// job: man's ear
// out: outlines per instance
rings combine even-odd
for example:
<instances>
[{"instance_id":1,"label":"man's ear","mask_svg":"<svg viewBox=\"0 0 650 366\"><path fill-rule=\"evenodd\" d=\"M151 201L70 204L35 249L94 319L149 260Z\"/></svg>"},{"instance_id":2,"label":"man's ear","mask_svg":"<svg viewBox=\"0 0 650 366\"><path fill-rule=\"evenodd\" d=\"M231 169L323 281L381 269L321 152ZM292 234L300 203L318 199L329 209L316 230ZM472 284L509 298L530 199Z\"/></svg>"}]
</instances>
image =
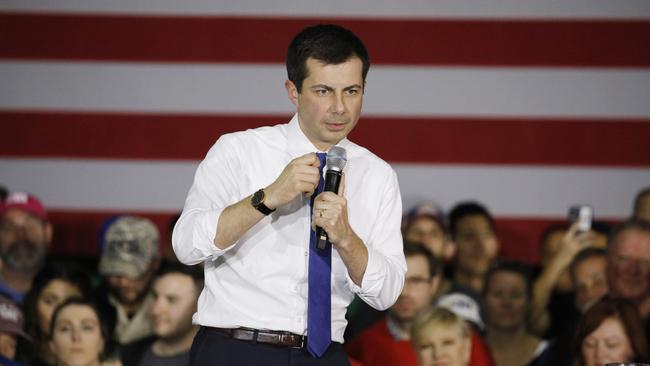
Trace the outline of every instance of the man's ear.
<instances>
[{"instance_id":1,"label":"man's ear","mask_svg":"<svg viewBox=\"0 0 650 366\"><path fill-rule=\"evenodd\" d=\"M443 245L442 258L444 262L450 262L454 257L456 253L456 247L454 242L453 242L449 239L445 239L445 241Z\"/></svg>"},{"instance_id":2,"label":"man's ear","mask_svg":"<svg viewBox=\"0 0 650 366\"><path fill-rule=\"evenodd\" d=\"M45 225L45 234L47 245L47 247L49 247L52 241L53 235L53 227L51 223L49 222L48 221Z\"/></svg>"},{"instance_id":3,"label":"man's ear","mask_svg":"<svg viewBox=\"0 0 650 366\"><path fill-rule=\"evenodd\" d=\"M299 93L296 86L295 85L291 80L286 80L285 83L285 88L287 92L288 97L293 104L297 107L298 107L299 102L298 101L298 97Z\"/></svg>"},{"instance_id":4,"label":"man's ear","mask_svg":"<svg viewBox=\"0 0 650 366\"><path fill-rule=\"evenodd\" d=\"M432 291L431 296L431 301L433 301L433 299L436 293L438 292L441 282L442 273L439 273L431 279L431 287Z\"/></svg>"}]
</instances>

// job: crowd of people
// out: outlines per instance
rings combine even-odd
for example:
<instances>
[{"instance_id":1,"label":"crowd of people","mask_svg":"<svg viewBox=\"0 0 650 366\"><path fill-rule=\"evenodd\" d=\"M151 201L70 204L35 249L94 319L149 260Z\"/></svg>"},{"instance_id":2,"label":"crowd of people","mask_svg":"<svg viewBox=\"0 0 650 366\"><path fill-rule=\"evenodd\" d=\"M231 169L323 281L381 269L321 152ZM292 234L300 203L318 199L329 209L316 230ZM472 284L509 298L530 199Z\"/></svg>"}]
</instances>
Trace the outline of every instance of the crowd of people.
<instances>
[{"instance_id":1,"label":"crowd of people","mask_svg":"<svg viewBox=\"0 0 650 366\"><path fill-rule=\"evenodd\" d=\"M594 221L590 231L580 231L577 223L552 224L540 238L540 262L538 266L500 257L496 225L487 208L478 202L460 202L445 216L434 204L426 203L414 208L404 216L403 233L407 267L405 287L396 303L385 312L377 312L356 301L350 307L346 347L351 357L363 365L495 365L499 366L548 365L603 365L609 362L649 362L650 312L650 187L637 193L631 216L619 224Z\"/></svg>"},{"instance_id":2,"label":"crowd of people","mask_svg":"<svg viewBox=\"0 0 650 366\"><path fill-rule=\"evenodd\" d=\"M357 297L348 310L345 348L353 365L433 365L443 361L450 365L597 365L615 361L649 361L650 311L650 188L638 193L631 218L613 226L595 220L591 231L581 232L568 223L550 226L540 239L540 262L538 267L500 257L495 222L487 208L476 202L460 202L446 215L432 203L419 204L404 215L403 232L407 270L403 292L387 312L376 311ZM41 202L34 195L18 192L6 195L0 209L0 365L188 365L189 351L199 327L191 323L204 282L201 266L190 266L162 259L158 228L146 218L130 216L112 217L101 230L101 253L95 272L79 266L47 260L48 249L54 229Z\"/></svg>"},{"instance_id":3,"label":"crowd of people","mask_svg":"<svg viewBox=\"0 0 650 366\"><path fill-rule=\"evenodd\" d=\"M101 257L87 262L98 264L93 268L80 264L47 256L54 228L41 201L33 195L16 191L3 197L0 208L0 365L76 365L134 366L143 365L189 365L189 351L198 328L192 321L198 297L203 288L203 273L200 266L186 266L174 261L162 261L159 230L149 219L133 216L118 216L108 219L101 232Z\"/></svg>"}]
</instances>

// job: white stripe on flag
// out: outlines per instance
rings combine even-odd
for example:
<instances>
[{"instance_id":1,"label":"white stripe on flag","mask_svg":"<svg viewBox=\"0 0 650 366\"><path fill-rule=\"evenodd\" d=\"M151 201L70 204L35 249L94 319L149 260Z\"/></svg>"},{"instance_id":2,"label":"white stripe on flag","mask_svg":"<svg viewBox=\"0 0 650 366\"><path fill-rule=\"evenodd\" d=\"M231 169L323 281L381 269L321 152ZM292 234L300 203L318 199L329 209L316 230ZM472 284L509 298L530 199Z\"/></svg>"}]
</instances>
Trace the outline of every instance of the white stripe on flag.
<instances>
[{"instance_id":1,"label":"white stripe on flag","mask_svg":"<svg viewBox=\"0 0 650 366\"><path fill-rule=\"evenodd\" d=\"M290 115L293 108L286 96L283 85L286 72L283 66L274 64L239 65L235 64L167 64L63 62L22 62L0 61L0 77L5 85L0 90L0 109L15 109L179 113L233 113L271 115ZM369 72L367 93L364 103L364 115L423 116L466 116L493 117L497 116L560 117L601 117L646 118L650 116L650 70L644 69L511 68L411 67L375 66Z\"/></svg>"}]
</instances>

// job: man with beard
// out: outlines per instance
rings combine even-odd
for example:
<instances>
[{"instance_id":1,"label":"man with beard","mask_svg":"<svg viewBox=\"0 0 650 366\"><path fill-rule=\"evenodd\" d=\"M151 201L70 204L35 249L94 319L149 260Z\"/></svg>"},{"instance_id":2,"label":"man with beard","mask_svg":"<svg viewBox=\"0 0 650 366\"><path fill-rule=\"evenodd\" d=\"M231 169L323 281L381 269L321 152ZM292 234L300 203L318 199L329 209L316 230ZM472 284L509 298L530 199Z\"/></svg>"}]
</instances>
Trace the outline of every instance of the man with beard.
<instances>
[{"instance_id":1,"label":"man with beard","mask_svg":"<svg viewBox=\"0 0 650 366\"><path fill-rule=\"evenodd\" d=\"M164 266L153 282L152 291L154 300L151 306L151 312L150 316L154 337L144 339L121 349L123 366L184 366L189 364L189 354L193 339L199 327L192 324L192 317L197 308L197 299L203 288L203 273L201 269L195 266L191 267L176 263L171 263Z\"/></svg>"},{"instance_id":2,"label":"man with beard","mask_svg":"<svg viewBox=\"0 0 650 366\"><path fill-rule=\"evenodd\" d=\"M5 200L0 204L0 256L2 263L0 274L0 292L4 293L18 303L22 302L23 294L31 288L33 278L43 266L47 250L52 237L52 226L48 221L47 213L39 199L32 195L22 192L14 192L7 196Z\"/></svg>"},{"instance_id":3,"label":"man with beard","mask_svg":"<svg viewBox=\"0 0 650 366\"><path fill-rule=\"evenodd\" d=\"M421 244L405 241L404 246L404 253L406 258L407 268L404 288L395 304L388 311L387 315L345 346L350 356L359 361L365 366L381 365L386 366L413 366L417 365L416 355L411 348L410 337L411 328L414 318L425 309L429 309L440 282L440 264L431 252Z\"/></svg>"},{"instance_id":4,"label":"man with beard","mask_svg":"<svg viewBox=\"0 0 650 366\"><path fill-rule=\"evenodd\" d=\"M607 277L609 285L610 297L621 298L632 301L637 304L640 313L646 323L646 334L650 335L650 222L635 220L629 220L616 227L607 248Z\"/></svg>"},{"instance_id":5,"label":"man with beard","mask_svg":"<svg viewBox=\"0 0 650 366\"><path fill-rule=\"evenodd\" d=\"M142 339L152 334L151 324L149 320L149 309L153 300L150 290L152 279L160 264L159 245L159 232L155 225L148 219L130 216L123 216L118 218L109 225L104 235L104 246L99 266L99 272L105 279L109 289L109 300L116 309L117 315L117 323L115 329L115 337L118 343L122 345Z\"/></svg>"}]
</instances>

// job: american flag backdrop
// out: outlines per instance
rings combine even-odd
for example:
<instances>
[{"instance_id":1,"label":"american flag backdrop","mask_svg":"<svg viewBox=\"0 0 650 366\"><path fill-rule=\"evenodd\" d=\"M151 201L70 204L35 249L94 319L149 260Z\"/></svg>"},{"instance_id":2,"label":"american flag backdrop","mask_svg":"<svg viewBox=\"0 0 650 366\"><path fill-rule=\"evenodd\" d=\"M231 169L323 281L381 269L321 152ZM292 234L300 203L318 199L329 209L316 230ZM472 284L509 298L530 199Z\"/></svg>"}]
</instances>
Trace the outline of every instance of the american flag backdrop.
<instances>
[{"instance_id":1,"label":"american flag backdrop","mask_svg":"<svg viewBox=\"0 0 650 366\"><path fill-rule=\"evenodd\" d=\"M187 0L0 0L0 183L11 190L32 192L43 200L55 225L54 252L92 255L98 253L97 234L103 220L114 214L133 213L151 217L160 227L167 241L166 220L181 210L197 164L220 135L233 131L289 121L294 111L284 92L284 54L291 37L305 25L332 21L353 30L365 41L373 62L368 77L362 119L350 138L390 162L398 173L405 209L422 200L433 200L447 210L459 200L475 199L485 203L496 216L503 255L535 262L540 231L551 222L564 220L570 203L591 203L599 220L619 221L630 214L634 193L650 184L650 0L428 0L395 1Z\"/></svg>"}]
</instances>

